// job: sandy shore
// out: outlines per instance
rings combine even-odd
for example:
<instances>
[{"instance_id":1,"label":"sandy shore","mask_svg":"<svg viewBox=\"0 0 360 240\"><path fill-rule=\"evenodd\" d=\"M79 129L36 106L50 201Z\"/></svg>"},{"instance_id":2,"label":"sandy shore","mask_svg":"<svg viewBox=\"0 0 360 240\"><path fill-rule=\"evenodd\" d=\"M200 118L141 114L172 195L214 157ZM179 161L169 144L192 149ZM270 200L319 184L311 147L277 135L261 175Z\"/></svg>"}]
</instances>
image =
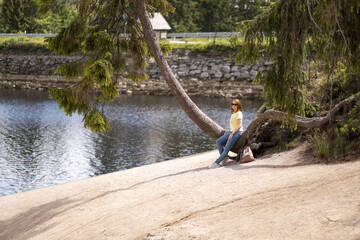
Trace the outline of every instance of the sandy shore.
<instances>
[{"instance_id":1,"label":"sandy shore","mask_svg":"<svg viewBox=\"0 0 360 240\"><path fill-rule=\"evenodd\" d=\"M0 197L0 239L155 239L337 239L360 239L360 160L346 163L326 165L322 164L309 164L303 154L305 147L301 146L293 150L262 158L252 163L244 164L231 163L225 167L210 170L206 168L217 156L216 150L196 155L68 183L21 193Z\"/></svg>"}]
</instances>

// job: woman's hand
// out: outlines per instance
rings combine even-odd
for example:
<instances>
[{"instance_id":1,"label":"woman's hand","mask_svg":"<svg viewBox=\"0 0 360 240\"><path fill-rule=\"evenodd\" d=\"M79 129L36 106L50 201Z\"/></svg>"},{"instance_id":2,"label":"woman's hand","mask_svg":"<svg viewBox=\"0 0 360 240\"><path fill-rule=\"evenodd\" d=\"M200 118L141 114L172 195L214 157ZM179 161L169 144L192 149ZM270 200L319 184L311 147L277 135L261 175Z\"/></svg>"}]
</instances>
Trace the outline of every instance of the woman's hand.
<instances>
[{"instance_id":1,"label":"woman's hand","mask_svg":"<svg viewBox=\"0 0 360 240\"><path fill-rule=\"evenodd\" d=\"M224 135L230 132L230 130L226 131L225 130Z\"/></svg>"},{"instance_id":2,"label":"woman's hand","mask_svg":"<svg viewBox=\"0 0 360 240\"><path fill-rule=\"evenodd\" d=\"M231 133L228 138L228 140L231 140L233 136L233 133Z\"/></svg>"}]
</instances>

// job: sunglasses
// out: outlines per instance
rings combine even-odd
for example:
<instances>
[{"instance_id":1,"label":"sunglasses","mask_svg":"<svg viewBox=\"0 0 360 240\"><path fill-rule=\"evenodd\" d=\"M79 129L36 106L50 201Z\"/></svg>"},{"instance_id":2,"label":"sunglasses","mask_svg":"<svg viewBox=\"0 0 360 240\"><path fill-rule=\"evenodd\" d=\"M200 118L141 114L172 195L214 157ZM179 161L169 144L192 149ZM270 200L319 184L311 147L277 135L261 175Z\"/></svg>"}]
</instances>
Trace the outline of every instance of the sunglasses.
<instances>
[{"instance_id":1,"label":"sunglasses","mask_svg":"<svg viewBox=\"0 0 360 240\"><path fill-rule=\"evenodd\" d=\"M231 105L235 106L239 105L237 103L233 104L235 103L231 103Z\"/></svg>"}]
</instances>

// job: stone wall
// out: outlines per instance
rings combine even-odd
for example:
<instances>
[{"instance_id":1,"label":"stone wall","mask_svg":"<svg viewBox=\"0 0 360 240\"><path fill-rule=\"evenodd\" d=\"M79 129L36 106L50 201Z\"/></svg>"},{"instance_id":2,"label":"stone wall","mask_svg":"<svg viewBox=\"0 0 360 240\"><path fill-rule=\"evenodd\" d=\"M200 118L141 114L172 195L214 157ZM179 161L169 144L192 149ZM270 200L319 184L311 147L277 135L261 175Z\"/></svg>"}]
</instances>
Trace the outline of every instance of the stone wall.
<instances>
[{"instance_id":1,"label":"stone wall","mask_svg":"<svg viewBox=\"0 0 360 240\"><path fill-rule=\"evenodd\" d=\"M231 53L227 52L219 52L197 53L185 50L175 50L167 57L169 65L180 82L189 95L198 95L216 97L234 97L252 99L259 99L262 95L262 87L254 84L252 82L257 72L266 68L269 63L262 61L255 65L236 65L234 61L230 59ZM2 51L0 54L0 86L7 88L21 88L45 90L51 87L66 87L75 83L73 82L66 82L63 77L53 74L57 67L62 64L67 63L79 57L80 56L68 57L55 55L49 52L43 52L30 55L23 53ZM132 94L167 95L171 94L155 62L150 59L147 71L149 76L149 80L136 84L120 76L118 90L123 93Z\"/></svg>"}]
</instances>

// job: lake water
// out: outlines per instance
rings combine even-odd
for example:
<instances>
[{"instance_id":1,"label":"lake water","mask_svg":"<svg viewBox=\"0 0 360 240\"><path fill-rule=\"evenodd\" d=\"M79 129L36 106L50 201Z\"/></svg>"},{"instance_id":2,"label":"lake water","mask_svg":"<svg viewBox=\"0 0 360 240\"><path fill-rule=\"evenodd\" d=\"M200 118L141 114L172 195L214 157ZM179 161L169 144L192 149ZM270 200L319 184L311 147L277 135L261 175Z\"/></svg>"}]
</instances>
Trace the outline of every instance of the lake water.
<instances>
[{"instance_id":1,"label":"lake water","mask_svg":"<svg viewBox=\"0 0 360 240\"><path fill-rule=\"evenodd\" d=\"M106 133L94 133L83 127L82 117L76 114L71 117L66 116L63 111L59 110L55 101L48 98L47 92L27 90L0 89L0 196L94 176L185 156L215 149L216 145L213 140L205 135L186 115L173 97L165 96L138 96L122 95L105 108L105 112L110 119L112 130ZM230 99L195 97L194 101L205 113L223 127L227 129L230 113ZM258 101L247 101L242 101L244 112L244 128L248 126L253 116L262 103ZM209 163L215 159L209 159Z\"/></svg>"}]
</instances>

